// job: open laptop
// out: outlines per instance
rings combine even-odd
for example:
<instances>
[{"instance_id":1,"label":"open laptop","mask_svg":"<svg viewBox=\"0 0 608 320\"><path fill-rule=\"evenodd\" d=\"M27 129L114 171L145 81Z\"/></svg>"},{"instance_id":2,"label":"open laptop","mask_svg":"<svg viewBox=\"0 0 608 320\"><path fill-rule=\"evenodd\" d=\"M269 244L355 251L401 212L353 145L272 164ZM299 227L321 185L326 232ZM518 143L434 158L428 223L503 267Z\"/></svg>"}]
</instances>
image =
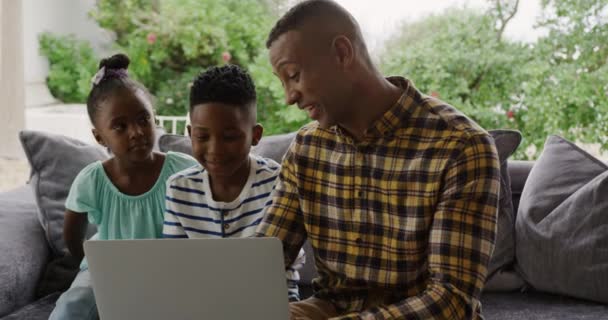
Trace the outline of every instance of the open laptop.
<instances>
[{"instance_id":1,"label":"open laptop","mask_svg":"<svg viewBox=\"0 0 608 320\"><path fill-rule=\"evenodd\" d=\"M84 247L90 270L94 292L101 320L153 320L158 319L201 320L208 319L219 320L244 319L285 320L289 318L286 279L281 242L275 238L233 238L229 239L171 239L86 241Z\"/></svg>"}]
</instances>

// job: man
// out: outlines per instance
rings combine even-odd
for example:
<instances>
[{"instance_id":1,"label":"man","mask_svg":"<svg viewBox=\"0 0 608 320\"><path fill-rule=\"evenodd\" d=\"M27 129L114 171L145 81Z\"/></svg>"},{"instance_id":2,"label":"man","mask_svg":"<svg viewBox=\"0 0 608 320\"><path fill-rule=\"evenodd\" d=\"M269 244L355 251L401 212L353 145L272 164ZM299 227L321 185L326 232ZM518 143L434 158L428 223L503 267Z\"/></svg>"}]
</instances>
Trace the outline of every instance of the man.
<instances>
[{"instance_id":1,"label":"man","mask_svg":"<svg viewBox=\"0 0 608 320\"><path fill-rule=\"evenodd\" d=\"M494 246L499 187L499 163L493 141L489 134L450 105L420 93L409 80L399 77L384 78L371 62L358 25L352 16L336 3L326 0L309 0L292 7L276 24L266 41L273 70L283 84L287 104L296 104L316 121L302 128L286 154L273 202L258 230L258 235L276 237L283 241L286 264L290 266L307 238L312 245L319 277L313 281L315 295L307 300L290 304L291 319L480 319L479 297L487 272L487 265Z\"/></svg>"}]
</instances>

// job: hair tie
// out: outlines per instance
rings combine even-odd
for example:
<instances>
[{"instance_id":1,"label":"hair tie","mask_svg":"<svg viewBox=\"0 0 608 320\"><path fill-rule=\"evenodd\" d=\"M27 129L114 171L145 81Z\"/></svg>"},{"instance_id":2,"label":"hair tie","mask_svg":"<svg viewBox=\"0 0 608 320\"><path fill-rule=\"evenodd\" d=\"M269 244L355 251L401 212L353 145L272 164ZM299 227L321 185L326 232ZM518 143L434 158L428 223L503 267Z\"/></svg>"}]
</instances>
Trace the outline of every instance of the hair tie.
<instances>
[{"instance_id":1,"label":"hair tie","mask_svg":"<svg viewBox=\"0 0 608 320\"><path fill-rule=\"evenodd\" d=\"M95 75L93 77L91 81L93 86L99 85L99 84L103 79L112 77L121 78L127 78L128 76L127 70L125 68L115 69L107 69L104 65L103 67L99 69Z\"/></svg>"}]
</instances>

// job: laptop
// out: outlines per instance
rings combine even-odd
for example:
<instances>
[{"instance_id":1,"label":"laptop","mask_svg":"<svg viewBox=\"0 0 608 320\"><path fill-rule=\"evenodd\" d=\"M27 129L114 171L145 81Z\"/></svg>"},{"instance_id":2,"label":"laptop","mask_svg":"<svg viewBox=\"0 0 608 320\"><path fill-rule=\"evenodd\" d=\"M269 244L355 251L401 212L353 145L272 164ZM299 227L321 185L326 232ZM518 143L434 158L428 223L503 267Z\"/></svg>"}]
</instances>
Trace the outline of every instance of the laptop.
<instances>
[{"instance_id":1,"label":"laptop","mask_svg":"<svg viewBox=\"0 0 608 320\"><path fill-rule=\"evenodd\" d=\"M138 240L90 240L83 243L89 266L93 288L101 320L154 320L158 319L199 320L209 319L218 320L244 319L285 320L289 318L286 279L281 242L275 238L232 238L228 239L160 239Z\"/></svg>"}]
</instances>

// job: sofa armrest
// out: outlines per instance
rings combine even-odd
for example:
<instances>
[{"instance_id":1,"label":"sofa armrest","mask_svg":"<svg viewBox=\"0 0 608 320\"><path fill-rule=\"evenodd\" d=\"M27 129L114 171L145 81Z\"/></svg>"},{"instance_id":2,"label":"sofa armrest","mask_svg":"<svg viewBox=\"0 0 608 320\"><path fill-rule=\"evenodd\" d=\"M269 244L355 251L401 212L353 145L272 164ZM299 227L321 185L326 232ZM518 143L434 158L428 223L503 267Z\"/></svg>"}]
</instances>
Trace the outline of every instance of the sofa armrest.
<instances>
[{"instance_id":1,"label":"sofa armrest","mask_svg":"<svg viewBox=\"0 0 608 320\"><path fill-rule=\"evenodd\" d=\"M32 189L27 185L11 191L0 193L0 318L18 308L31 302L35 299L35 292L38 281L48 261L50 252L43 230L37 217L37 209Z\"/></svg>"}]
</instances>

